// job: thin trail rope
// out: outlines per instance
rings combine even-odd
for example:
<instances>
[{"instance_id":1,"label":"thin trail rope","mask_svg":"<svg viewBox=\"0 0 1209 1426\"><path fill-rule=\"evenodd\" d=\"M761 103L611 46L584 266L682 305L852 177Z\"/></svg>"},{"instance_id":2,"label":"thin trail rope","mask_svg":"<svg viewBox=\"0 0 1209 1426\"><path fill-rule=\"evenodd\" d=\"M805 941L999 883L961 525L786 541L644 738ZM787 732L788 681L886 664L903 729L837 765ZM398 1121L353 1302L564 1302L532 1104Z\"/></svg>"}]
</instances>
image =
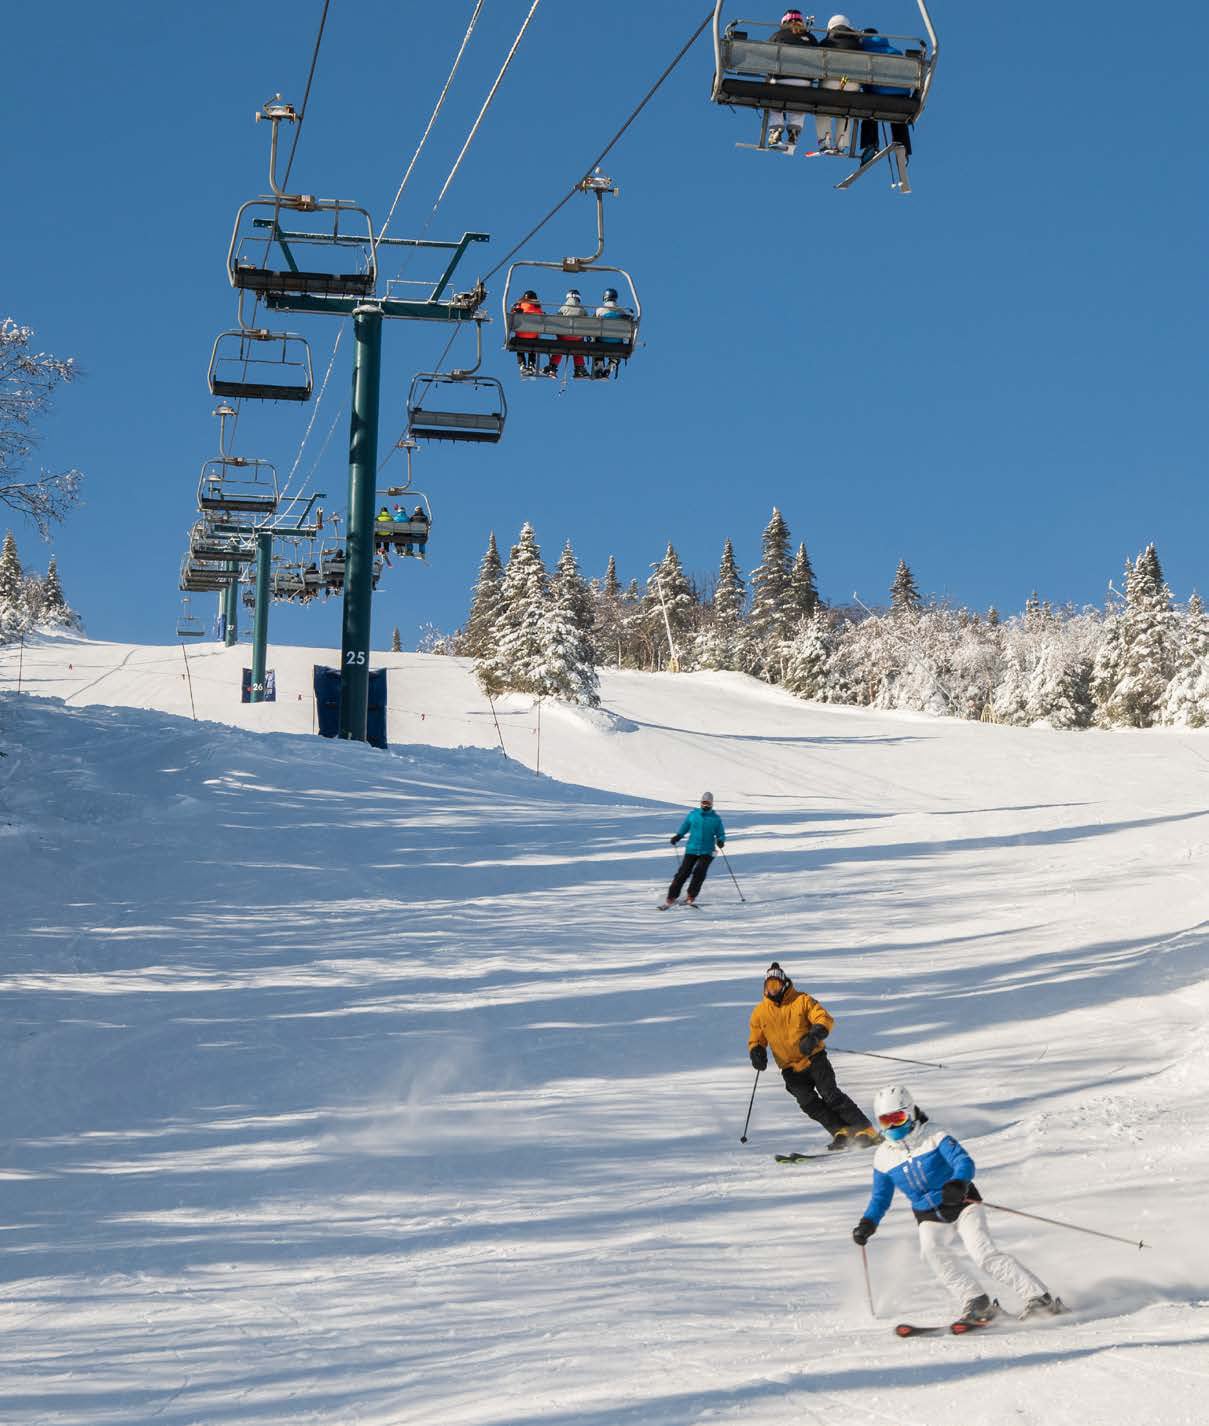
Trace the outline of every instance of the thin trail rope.
<instances>
[{"instance_id":1,"label":"thin trail rope","mask_svg":"<svg viewBox=\"0 0 1209 1426\"><path fill-rule=\"evenodd\" d=\"M712 19L714 13L711 8L689 38L598 156L588 166L581 178L555 206L492 268L485 275L482 281L487 282L538 232L546 225L579 190L580 184L587 179L610 152L681 61Z\"/></svg>"},{"instance_id":2,"label":"thin trail rope","mask_svg":"<svg viewBox=\"0 0 1209 1426\"><path fill-rule=\"evenodd\" d=\"M385 235L413 171L440 113L482 10L485 0L477 0L475 7L443 89L417 147L406 170L384 222L377 235L376 242Z\"/></svg>"},{"instance_id":3,"label":"thin trail rope","mask_svg":"<svg viewBox=\"0 0 1209 1426\"><path fill-rule=\"evenodd\" d=\"M481 124L537 10L541 0L533 0L530 9L496 78L461 150L434 204L434 211L439 206L458 171L465 155L474 139Z\"/></svg>"}]
</instances>

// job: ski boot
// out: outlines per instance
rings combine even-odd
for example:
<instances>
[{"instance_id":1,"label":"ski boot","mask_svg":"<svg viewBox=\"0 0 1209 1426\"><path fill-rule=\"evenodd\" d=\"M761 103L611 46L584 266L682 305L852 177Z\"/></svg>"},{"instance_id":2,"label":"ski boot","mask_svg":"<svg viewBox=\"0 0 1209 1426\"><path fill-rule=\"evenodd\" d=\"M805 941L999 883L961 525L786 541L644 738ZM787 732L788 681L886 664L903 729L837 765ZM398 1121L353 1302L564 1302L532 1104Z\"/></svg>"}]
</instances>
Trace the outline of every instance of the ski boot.
<instances>
[{"instance_id":1,"label":"ski boot","mask_svg":"<svg viewBox=\"0 0 1209 1426\"><path fill-rule=\"evenodd\" d=\"M999 1314L1000 1309L997 1301L992 1301L987 1294L980 1294L965 1303L958 1321L976 1323L981 1325L994 1319Z\"/></svg>"},{"instance_id":2,"label":"ski boot","mask_svg":"<svg viewBox=\"0 0 1209 1426\"><path fill-rule=\"evenodd\" d=\"M836 1130L831 1141L826 1147L827 1152L838 1152L847 1150L851 1145L849 1128L845 1126Z\"/></svg>"},{"instance_id":3,"label":"ski boot","mask_svg":"<svg viewBox=\"0 0 1209 1426\"><path fill-rule=\"evenodd\" d=\"M883 1136L871 1126L851 1130L851 1141L857 1148L870 1149L875 1148L884 1141Z\"/></svg>"},{"instance_id":4,"label":"ski boot","mask_svg":"<svg viewBox=\"0 0 1209 1426\"><path fill-rule=\"evenodd\" d=\"M1040 1296L1030 1299L1025 1305L1020 1315L1021 1320L1037 1316L1058 1315L1068 1310L1060 1299L1047 1292Z\"/></svg>"}]
</instances>

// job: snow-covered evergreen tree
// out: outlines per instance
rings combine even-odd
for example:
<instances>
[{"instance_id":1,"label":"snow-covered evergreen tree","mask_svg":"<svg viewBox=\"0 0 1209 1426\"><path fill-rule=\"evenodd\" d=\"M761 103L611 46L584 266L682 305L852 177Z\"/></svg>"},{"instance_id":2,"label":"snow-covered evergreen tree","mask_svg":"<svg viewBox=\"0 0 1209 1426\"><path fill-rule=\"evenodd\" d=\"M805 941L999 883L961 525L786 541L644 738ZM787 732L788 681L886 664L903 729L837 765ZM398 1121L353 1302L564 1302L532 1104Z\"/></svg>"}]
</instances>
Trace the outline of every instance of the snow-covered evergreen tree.
<instances>
[{"instance_id":1,"label":"snow-covered evergreen tree","mask_svg":"<svg viewBox=\"0 0 1209 1426\"><path fill-rule=\"evenodd\" d=\"M783 686L791 692L805 699L823 699L830 688L830 662L831 656L826 619L818 609L802 622L788 645L785 657Z\"/></svg>"},{"instance_id":2,"label":"snow-covered evergreen tree","mask_svg":"<svg viewBox=\"0 0 1209 1426\"><path fill-rule=\"evenodd\" d=\"M475 673L489 696L504 691L540 692L540 672L545 654L542 626L549 598L548 578L532 524L525 522L517 543L512 549L501 587L501 606L493 628L493 645L479 655Z\"/></svg>"},{"instance_id":3,"label":"snow-covered evergreen tree","mask_svg":"<svg viewBox=\"0 0 1209 1426\"><path fill-rule=\"evenodd\" d=\"M679 663L691 662L686 657L697 611L697 602L692 584L685 573L675 548L669 540L664 557L648 579L643 605L643 614L654 645L659 652L659 665L674 659ZM673 647L668 648L669 634Z\"/></svg>"},{"instance_id":4,"label":"snow-covered evergreen tree","mask_svg":"<svg viewBox=\"0 0 1209 1426\"><path fill-rule=\"evenodd\" d=\"M465 654L476 659L484 657L494 646L495 628L501 611L504 570L498 551L495 535L492 531L480 565L465 633L461 643Z\"/></svg>"},{"instance_id":5,"label":"snow-covered evergreen tree","mask_svg":"<svg viewBox=\"0 0 1209 1426\"><path fill-rule=\"evenodd\" d=\"M14 535L11 530L6 533L0 552L0 642L16 636L26 628L26 621L23 594L23 572Z\"/></svg>"},{"instance_id":6,"label":"snow-covered evergreen tree","mask_svg":"<svg viewBox=\"0 0 1209 1426\"><path fill-rule=\"evenodd\" d=\"M746 631L743 621L743 612L746 601L745 585L734 555L732 542L728 537L724 543L717 582L707 624L698 634L694 642L693 666L700 669L741 670L747 668Z\"/></svg>"},{"instance_id":7,"label":"snow-covered evergreen tree","mask_svg":"<svg viewBox=\"0 0 1209 1426\"><path fill-rule=\"evenodd\" d=\"M394 653L402 652L401 634L399 629L396 625L392 631L390 651Z\"/></svg>"},{"instance_id":8,"label":"snow-covered evergreen tree","mask_svg":"<svg viewBox=\"0 0 1209 1426\"><path fill-rule=\"evenodd\" d=\"M804 543L800 543L791 570L790 581L793 604L797 614L803 618L809 619L819 607L819 596L814 572Z\"/></svg>"},{"instance_id":9,"label":"snow-covered evergreen tree","mask_svg":"<svg viewBox=\"0 0 1209 1426\"><path fill-rule=\"evenodd\" d=\"M594 599L593 640L599 659L621 669L625 659L625 621L627 614L625 594L617 574L615 556L610 555L603 581L593 581L592 588Z\"/></svg>"},{"instance_id":10,"label":"snow-covered evergreen tree","mask_svg":"<svg viewBox=\"0 0 1209 1426\"><path fill-rule=\"evenodd\" d=\"M1160 709L1160 721L1166 725L1199 728L1209 726L1209 617L1199 596L1195 592L1191 597L1180 625L1172 679L1165 692Z\"/></svg>"},{"instance_id":11,"label":"snow-covered evergreen tree","mask_svg":"<svg viewBox=\"0 0 1209 1426\"><path fill-rule=\"evenodd\" d=\"M591 596L579 570L571 544L568 539L549 587L549 600L541 623L542 645L540 666L535 670L536 691L539 695L591 706L599 705L598 681L592 637L592 617Z\"/></svg>"},{"instance_id":12,"label":"snow-covered evergreen tree","mask_svg":"<svg viewBox=\"0 0 1209 1426\"><path fill-rule=\"evenodd\" d=\"M792 635L799 613L795 605L791 579L790 532L780 510L774 507L771 518L763 533L761 562L751 573L752 598L748 626L758 650L761 670L770 681L777 681L782 671L781 647Z\"/></svg>"},{"instance_id":13,"label":"snow-covered evergreen tree","mask_svg":"<svg viewBox=\"0 0 1209 1426\"><path fill-rule=\"evenodd\" d=\"M1153 542L1126 568L1124 608L1114 614L1103 645L1096 658L1091 678L1091 691L1097 723L1103 726L1150 727L1154 722L1175 669L1175 620L1171 605L1171 593L1165 582Z\"/></svg>"},{"instance_id":14,"label":"snow-covered evergreen tree","mask_svg":"<svg viewBox=\"0 0 1209 1426\"><path fill-rule=\"evenodd\" d=\"M919 591L913 575L905 560L900 559L890 591L892 611L897 613L912 612L918 609L921 601Z\"/></svg>"}]
</instances>

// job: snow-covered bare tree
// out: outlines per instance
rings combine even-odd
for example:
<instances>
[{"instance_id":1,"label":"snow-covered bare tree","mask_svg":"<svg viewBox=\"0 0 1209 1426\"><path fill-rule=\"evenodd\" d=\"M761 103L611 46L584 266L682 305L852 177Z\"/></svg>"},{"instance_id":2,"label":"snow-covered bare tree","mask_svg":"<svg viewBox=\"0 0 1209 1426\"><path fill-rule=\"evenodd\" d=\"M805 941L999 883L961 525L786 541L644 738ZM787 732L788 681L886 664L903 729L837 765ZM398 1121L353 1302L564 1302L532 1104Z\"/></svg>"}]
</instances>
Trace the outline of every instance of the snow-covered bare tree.
<instances>
[{"instance_id":1,"label":"snow-covered bare tree","mask_svg":"<svg viewBox=\"0 0 1209 1426\"><path fill-rule=\"evenodd\" d=\"M51 524L61 521L78 500L83 474L75 468L56 474L43 470L35 476L26 470L39 438L38 422L49 413L57 386L75 379L80 373L75 361L32 350L33 330L5 317L0 323L0 504L28 518L46 539Z\"/></svg>"}]
</instances>

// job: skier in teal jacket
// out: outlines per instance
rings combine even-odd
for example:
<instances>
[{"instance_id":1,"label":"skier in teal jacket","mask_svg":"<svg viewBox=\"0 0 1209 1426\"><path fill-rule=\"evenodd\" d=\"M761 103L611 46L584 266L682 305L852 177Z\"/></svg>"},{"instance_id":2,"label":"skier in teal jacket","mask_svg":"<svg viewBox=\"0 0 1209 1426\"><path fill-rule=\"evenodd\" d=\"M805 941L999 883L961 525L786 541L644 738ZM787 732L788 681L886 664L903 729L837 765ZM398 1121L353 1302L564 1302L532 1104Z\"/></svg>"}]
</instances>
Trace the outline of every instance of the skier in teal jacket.
<instances>
[{"instance_id":1,"label":"skier in teal jacket","mask_svg":"<svg viewBox=\"0 0 1209 1426\"><path fill-rule=\"evenodd\" d=\"M699 807L691 810L685 817L677 832L670 840L674 847L687 835L688 839L685 854L669 887L666 900L660 910L675 905L686 880L689 884L684 904L694 906L717 847L720 851L725 845L725 830L722 821L713 808L713 794L707 791L702 793Z\"/></svg>"}]
</instances>

